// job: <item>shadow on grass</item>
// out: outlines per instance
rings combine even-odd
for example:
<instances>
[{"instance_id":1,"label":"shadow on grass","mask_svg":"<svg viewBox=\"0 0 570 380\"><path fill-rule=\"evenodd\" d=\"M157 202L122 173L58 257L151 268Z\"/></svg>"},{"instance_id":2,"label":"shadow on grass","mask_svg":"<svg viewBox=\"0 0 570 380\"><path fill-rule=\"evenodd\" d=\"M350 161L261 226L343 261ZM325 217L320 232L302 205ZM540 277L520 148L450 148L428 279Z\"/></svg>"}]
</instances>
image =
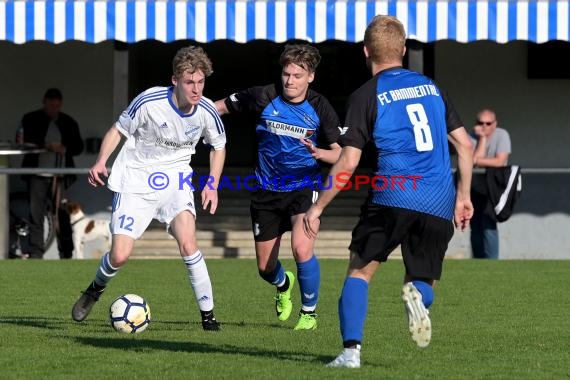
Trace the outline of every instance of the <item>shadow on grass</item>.
<instances>
[{"instance_id":1,"label":"shadow on grass","mask_svg":"<svg viewBox=\"0 0 570 380\"><path fill-rule=\"evenodd\" d=\"M98 329L102 327L107 328L111 326L107 320L95 319L89 319L83 322L78 323L71 320L71 315L69 319L48 317L26 316L18 315L20 316L6 316L0 317L0 325L13 325L21 327L25 326L45 329L49 330L56 329L60 330L68 325L89 327L90 330L95 327ZM153 330L157 330L163 329L171 331L182 330L187 330L189 325L201 330L201 323L197 321L166 321L153 319L151 323ZM265 323L240 321L226 322L221 321L221 326L264 328L272 327L271 328L290 330L291 326L275 323Z\"/></svg>"},{"instance_id":2,"label":"shadow on grass","mask_svg":"<svg viewBox=\"0 0 570 380\"><path fill-rule=\"evenodd\" d=\"M214 345L201 342L185 342L167 341L143 339L113 339L93 337L75 337L74 339L81 344L92 346L98 348L108 348L132 351L139 351L156 350L178 352L204 353L236 355L246 355L255 357L313 363L316 362L323 364L333 359L331 356L310 354L305 351L287 351L271 350L265 347L261 348L246 347L227 344L218 344Z\"/></svg>"},{"instance_id":3,"label":"shadow on grass","mask_svg":"<svg viewBox=\"0 0 570 380\"><path fill-rule=\"evenodd\" d=\"M23 326L39 328L49 330L62 330L66 326L78 323L72 321L70 315L69 319L48 317L26 316L18 315L20 316L6 316L0 317L0 325L14 325L22 328ZM109 326L108 322L99 320L95 320L91 324L91 328L95 327L99 328Z\"/></svg>"},{"instance_id":4,"label":"shadow on grass","mask_svg":"<svg viewBox=\"0 0 570 380\"><path fill-rule=\"evenodd\" d=\"M267 323L259 322L237 321L228 321L220 320L219 322L223 329L225 326L240 327L265 328L273 328L278 329L291 330L292 326L280 323ZM186 330L188 325L195 326L201 330L201 322L195 321L177 321L159 320L153 319L151 323L152 323L153 329L158 327L162 325L168 326L168 330Z\"/></svg>"},{"instance_id":5,"label":"shadow on grass","mask_svg":"<svg viewBox=\"0 0 570 380\"><path fill-rule=\"evenodd\" d=\"M122 339L120 335L113 334L113 338L79 336L67 335L67 338L84 345L99 348L107 348L131 351L140 351L155 350L179 352L210 353L217 353L231 355L248 355L254 357L268 358L298 362L317 363L324 364L335 358L329 355L318 355L304 351L292 351L239 346L223 343L214 345L201 342L182 342L146 339L132 339L132 336L126 336ZM51 331L67 329L71 326L81 326L83 331L88 333L99 332L106 330L111 331L108 321L97 319L90 320L80 323L74 322L70 319L28 316L5 316L0 318L0 325L12 325L39 328ZM200 322L176 321L161 321L153 320L152 325L154 331L166 330L171 331L192 329L202 332ZM222 332L203 332L207 334L214 334L218 336L223 333L224 326L241 327L260 329L275 328L291 330L291 326L271 323L261 323L241 321L222 322ZM367 366L381 367L377 364L367 363Z\"/></svg>"}]
</instances>

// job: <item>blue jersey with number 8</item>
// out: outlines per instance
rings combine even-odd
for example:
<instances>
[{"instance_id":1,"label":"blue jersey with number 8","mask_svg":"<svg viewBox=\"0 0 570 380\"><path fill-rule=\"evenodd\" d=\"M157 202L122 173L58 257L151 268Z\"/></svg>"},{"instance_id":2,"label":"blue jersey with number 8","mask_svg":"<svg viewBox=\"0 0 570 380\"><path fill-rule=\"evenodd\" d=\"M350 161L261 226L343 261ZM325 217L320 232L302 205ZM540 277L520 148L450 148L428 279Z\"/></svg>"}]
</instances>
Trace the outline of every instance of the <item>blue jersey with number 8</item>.
<instances>
[{"instance_id":1,"label":"blue jersey with number 8","mask_svg":"<svg viewBox=\"0 0 570 380\"><path fill-rule=\"evenodd\" d=\"M349 100L345 125L347 131L341 140L341 144L362 148L367 141L372 140L377 150L377 167L372 184L372 203L403 208L426 213L447 219L453 219L455 191L451 170L447 134L453 130L462 126L459 116L449 101L432 80L421 74L401 68L392 68L379 73L352 94Z\"/></svg>"}]
</instances>

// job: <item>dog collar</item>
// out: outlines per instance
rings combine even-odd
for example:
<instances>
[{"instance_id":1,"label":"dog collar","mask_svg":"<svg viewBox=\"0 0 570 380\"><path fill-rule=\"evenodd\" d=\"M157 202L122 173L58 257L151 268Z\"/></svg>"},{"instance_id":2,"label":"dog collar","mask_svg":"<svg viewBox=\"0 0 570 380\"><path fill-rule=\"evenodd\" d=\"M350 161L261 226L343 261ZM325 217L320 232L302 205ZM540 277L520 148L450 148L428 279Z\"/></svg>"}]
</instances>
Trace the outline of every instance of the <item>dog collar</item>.
<instances>
[{"instance_id":1,"label":"dog collar","mask_svg":"<svg viewBox=\"0 0 570 380\"><path fill-rule=\"evenodd\" d=\"M76 224L84 219L85 219L85 217L81 217L81 218L72 223L71 224L72 227Z\"/></svg>"}]
</instances>

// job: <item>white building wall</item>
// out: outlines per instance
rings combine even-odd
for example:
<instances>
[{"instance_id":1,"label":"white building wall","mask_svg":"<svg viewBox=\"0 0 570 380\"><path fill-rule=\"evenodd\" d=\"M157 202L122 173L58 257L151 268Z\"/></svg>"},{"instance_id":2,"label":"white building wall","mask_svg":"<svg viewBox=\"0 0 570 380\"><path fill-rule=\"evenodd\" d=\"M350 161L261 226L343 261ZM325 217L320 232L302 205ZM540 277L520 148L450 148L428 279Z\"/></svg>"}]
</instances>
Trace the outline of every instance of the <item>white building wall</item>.
<instances>
[{"instance_id":1,"label":"white building wall","mask_svg":"<svg viewBox=\"0 0 570 380\"><path fill-rule=\"evenodd\" d=\"M13 141L18 124L25 113L42 107L42 98L47 88L56 87L62 90L64 101L62 111L69 114L78 121L83 139L102 136L115 120L113 88L115 77L120 78L120 73L114 72L114 54L113 43L88 44L80 42L68 42L61 44L52 44L44 42L34 42L18 45L0 41L0 112L1 118L0 141ZM106 207L111 201L111 192L103 190L93 190L88 188L85 175L81 177L69 190L67 195L86 204L89 212ZM76 167L84 168L93 165L96 155L85 153L75 158ZM17 175L11 175L10 179L12 192L25 190L25 185ZM10 167L20 167L21 157L10 157Z\"/></svg>"},{"instance_id":2,"label":"white building wall","mask_svg":"<svg viewBox=\"0 0 570 380\"><path fill-rule=\"evenodd\" d=\"M570 80L529 80L526 76L526 43L519 42L502 45L490 42L463 44L443 40L435 45L435 79L449 93L468 128L472 126L476 113L480 108L488 106L496 110L500 125L510 131L513 147L512 162L528 168L570 167L570 151L567 147L570 142ZM0 41L0 112L1 116L0 141L12 140L20 118L26 112L40 107L43 94L47 87L60 87L64 95L64 111L76 118L80 125L83 137L102 137L115 119L127 92L125 82L117 84L113 81L125 80L125 54L115 55L112 43L89 44L73 42L56 45L40 42L16 45ZM570 228L570 201L566 191L570 182L570 175L559 176L554 179L547 174L526 177L523 182L526 186L515 215L500 227L501 258L570 258L568 235ZM103 189L94 190L88 187L83 176L69 190L67 195L86 204L88 213L104 210L111 202L111 193ZM450 245L449 256L464 257L469 255L469 233L456 233ZM95 161L95 155L85 153L76 159L77 167L88 167ZM23 188L17 176L11 176L12 187Z\"/></svg>"},{"instance_id":3,"label":"white building wall","mask_svg":"<svg viewBox=\"0 0 570 380\"><path fill-rule=\"evenodd\" d=\"M466 44L446 41L437 43L435 49L435 77L439 84L447 90L467 127L472 127L478 110L484 107L495 108L500 126L508 130L511 137L513 151L510 162L526 168L570 168L570 80L527 80L527 52L525 43L519 42L502 45L490 42L481 42ZM570 259L570 197L566 194L570 181L570 174L534 174L523 176L523 193L511 219L499 225L500 247L500 259ZM456 232L449 248L449 256L464 257L470 255L469 233Z\"/></svg>"},{"instance_id":4,"label":"white building wall","mask_svg":"<svg viewBox=\"0 0 570 380\"><path fill-rule=\"evenodd\" d=\"M77 42L68 42L56 45L43 42L33 42L22 45L0 42L0 106L2 110L2 127L0 131L0 140L13 140L17 125L23 114L29 111L41 108L44 91L51 86L62 89L64 100L63 111L74 117L79 123L84 138L99 135L110 126L114 118L113 111L113 44L109 42L97 44L89 44Z\"/></svg>"},{"instance_id":5,"label":"white building wall","mask_svg":"<svg viewBox=\"0 0 570 380\"><path fill-rule=\"evenodd\" d=\"M513 153L511 162L527 167L541 168L548 167L570 167L570 151L567 147L570 142L570 80L527 80L527 59L526 42L516 42L503 45L491 42L481 42L465 44L448 41L442 41L435 44L435 78L442 87L448 91L466 126L471 129L475 120L477 111L484 107L495 108L500 126L508 130L511 136Z\"/></svg>"}]
</instances>

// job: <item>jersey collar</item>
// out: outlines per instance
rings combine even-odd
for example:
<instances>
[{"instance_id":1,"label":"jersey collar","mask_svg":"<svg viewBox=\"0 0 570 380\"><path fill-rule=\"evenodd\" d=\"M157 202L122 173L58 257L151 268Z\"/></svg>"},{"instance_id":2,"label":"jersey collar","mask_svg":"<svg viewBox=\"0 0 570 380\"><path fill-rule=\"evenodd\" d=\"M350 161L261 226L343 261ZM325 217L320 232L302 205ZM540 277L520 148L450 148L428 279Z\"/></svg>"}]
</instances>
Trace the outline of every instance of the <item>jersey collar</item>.
<instances>
[{"instance_id":1,"label":"jersey collar","mask_svg":"<svg viewBox=\"0 0 570 380\"><path fill-rule=\"evenodd\" d=\"M183 117L189 117L195 114L198 108L198 105L193 106L191 111L190 113L186 113L182 112L174 102L173 99L173 92L174 86L170 86L169 88L168 86L168 99L169 103L174 111L180 116Z\"/></svg>"}]
</instances>

